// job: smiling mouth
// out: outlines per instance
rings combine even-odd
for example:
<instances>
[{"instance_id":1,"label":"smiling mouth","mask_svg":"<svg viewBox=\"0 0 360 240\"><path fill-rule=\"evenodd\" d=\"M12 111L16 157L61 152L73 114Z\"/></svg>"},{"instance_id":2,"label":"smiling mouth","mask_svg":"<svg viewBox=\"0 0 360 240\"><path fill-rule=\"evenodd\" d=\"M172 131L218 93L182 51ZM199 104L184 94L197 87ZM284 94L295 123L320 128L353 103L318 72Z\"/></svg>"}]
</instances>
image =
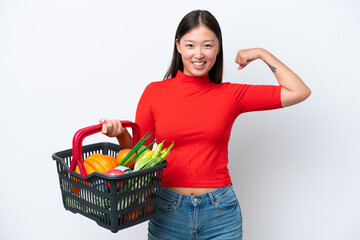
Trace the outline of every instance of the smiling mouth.
<instances>
[{"instance_id":1,"label":"smiling mouth","mask_svg":"<svg viewBox=\"0 0 360 240\"><path fill-rule=\"evenodd\" d=\"M194 65L199 66L203 66L206 62L207 61L203 61L201 62L192 62Z\"/></svg>"}]
</instances>

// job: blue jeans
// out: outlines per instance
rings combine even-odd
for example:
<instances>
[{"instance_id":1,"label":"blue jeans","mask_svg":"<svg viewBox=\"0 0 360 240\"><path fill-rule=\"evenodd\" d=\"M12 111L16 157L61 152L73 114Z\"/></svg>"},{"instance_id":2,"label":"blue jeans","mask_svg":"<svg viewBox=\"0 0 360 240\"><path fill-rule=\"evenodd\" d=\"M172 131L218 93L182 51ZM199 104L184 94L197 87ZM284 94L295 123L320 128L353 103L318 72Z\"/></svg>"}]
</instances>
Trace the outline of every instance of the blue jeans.
<instances>
[{"instance_id":1,"label":"blue jeans","mask_svg":"<svg viewBox=\"0 0 360 240\"><path fill-rule=\"evenodd\" d=\"M201 240L205 239L218 240L242 240L242 217L240 207L232 185L225 187L217 188L205 194L192 196L180 194L167 188L163 187L161 188L156 218L150 220L148 224L148 240L163 240L167 239L172 240Z\"/></svg>"}]
</instances>

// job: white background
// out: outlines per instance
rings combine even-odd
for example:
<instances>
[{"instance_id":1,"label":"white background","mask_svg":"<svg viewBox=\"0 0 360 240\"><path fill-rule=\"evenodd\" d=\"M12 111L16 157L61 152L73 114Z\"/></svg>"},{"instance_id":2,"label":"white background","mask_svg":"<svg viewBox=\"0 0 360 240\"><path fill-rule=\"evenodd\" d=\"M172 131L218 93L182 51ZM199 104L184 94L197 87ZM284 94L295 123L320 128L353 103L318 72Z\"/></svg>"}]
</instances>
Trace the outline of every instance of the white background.
<instances>
[{"instance_id":1,"label":"white background","mask_svg":"<svg viewBox=\"0 0 360 240\"><path fill-rule=\"evenodd\" d=\"M43 0L20 1L0 0L0 102L1 106L0 229L0 239L147 239L147 222L114 234L80 215L71 213L63 208L55 163L50 156L55 152L70 148L73 135L80 128L98 123L101 117L134 120L137 101L148 82L161 80L170 63L176 27L183 16L193 9L206 9L213 13L222 27L224 42L225 68L224 81L259 84L276 84L273 74L262 61L255 62L240 72L234 62L236 51L243 48L262 47L270 51L298 74L312 90L312 96L303 103L286 109L243 114L235 122L229 146L230 168L232 178L241 206L244 219L244 240L340 240L360 240L360 206L359 105L360 5L357 0L247 1L145 1ZM102 141L113 141L100 134L86 138L84 144Z\"/></svg>"}]
</instances>

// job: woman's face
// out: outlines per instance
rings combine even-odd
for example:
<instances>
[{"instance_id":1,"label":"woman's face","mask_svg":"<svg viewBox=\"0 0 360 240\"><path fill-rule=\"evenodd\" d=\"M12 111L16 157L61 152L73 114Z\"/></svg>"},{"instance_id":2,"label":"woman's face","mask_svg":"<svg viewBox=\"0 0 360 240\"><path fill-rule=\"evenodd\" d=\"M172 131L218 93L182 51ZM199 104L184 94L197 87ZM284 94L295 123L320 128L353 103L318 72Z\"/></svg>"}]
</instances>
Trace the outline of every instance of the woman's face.
<instances>
[{"instance_id":1,"label":"woman's face","mask_svg":"<svg viewBox=\"0 0 360 240\"><path fill-rule=\"evenodd\" d=\"M215 63L217 54L219 53L219 41L213 31L204 25L200 24L199 26L193 29L187 33L179 40L177 39L176 43L178 52L181 54L184 67L184 74L194 76L206 76Z\"/></svg>"}]
</instances>

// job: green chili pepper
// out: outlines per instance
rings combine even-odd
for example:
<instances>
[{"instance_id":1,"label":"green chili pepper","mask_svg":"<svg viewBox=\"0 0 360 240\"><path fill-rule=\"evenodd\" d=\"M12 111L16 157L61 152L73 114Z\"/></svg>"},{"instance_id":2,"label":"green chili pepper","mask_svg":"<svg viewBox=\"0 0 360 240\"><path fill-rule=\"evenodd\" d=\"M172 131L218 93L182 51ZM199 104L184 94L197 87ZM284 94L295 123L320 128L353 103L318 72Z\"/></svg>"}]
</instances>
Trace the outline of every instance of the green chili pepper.
<instances>
[{"instance_id":1,"label":"green chili pepper","mask_svg":"<svg viewBox=\"0 0 360 240\"><path fill-rule=\"evenodd\" d=\"M152 158L146 165L141 168L142 169L149 168L157 165L161 163L161 161L162 163L164 159L160 157L155 157L157 158Z\"/></svg>"},{"instance_id":2,"label":"green chili pepper","mask_svg":"<svg viewBox=\"0 0 360 240\"><path fill-rule=\"evenodd\" d=\"M159 155L161 155L154 158L152 157L147 157L142 160L138 165L136 165L133 171L138 171L144 169L149 168L162 163L168 155L173 147L174 146L174 142L172 142L172 144L166 149L159 150ZM160 148L160 145L158 149L157 147L157 150L162 148L162 145ZM160 144L159 145L163 144L163 142ZM155 152L154 153L155 155Z\"/></svg>"},{"instance_id":3,"label":"green chili pepper","mask_svg":"<svg viewBox=\"0 0 360 240\"><path fill-rule=\"evenodd\" d=\"M161 156L159 157L163 158L164 161L166 157L167 157L174 145L174 142L172 142L172 143L166 151L165 153L161 154Z\"/></svg>"},{"instance_id":4,"label":"green chili pepper","mask_svg":"<svg viewBox=\"0 0 360 240\"><path fill-rule=\"evenodd\" d=\"M165 141L165 140L161 142L161 143L157 145L156 149L153 154L152 157L153 158L155 158L159 156L161 152L163 145Z\"/></svg>"}]
</instances>

